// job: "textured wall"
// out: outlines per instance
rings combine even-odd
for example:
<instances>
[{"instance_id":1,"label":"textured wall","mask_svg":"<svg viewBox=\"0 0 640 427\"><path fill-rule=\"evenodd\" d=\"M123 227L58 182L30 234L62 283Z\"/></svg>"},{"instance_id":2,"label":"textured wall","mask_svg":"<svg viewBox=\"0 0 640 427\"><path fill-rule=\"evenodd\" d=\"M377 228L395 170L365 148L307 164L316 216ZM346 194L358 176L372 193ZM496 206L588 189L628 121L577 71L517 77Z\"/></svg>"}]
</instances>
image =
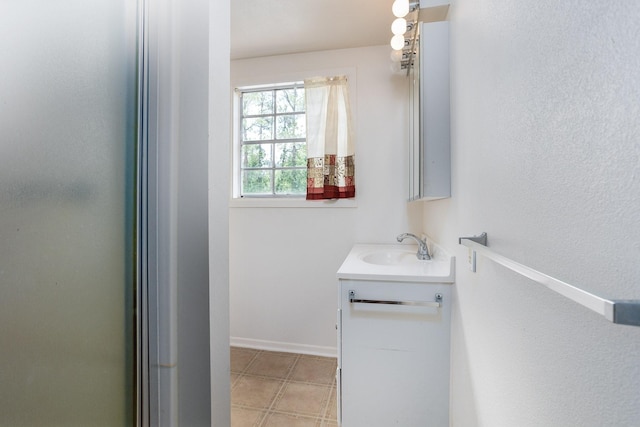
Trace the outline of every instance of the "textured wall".
<instances>
[{"instance_id":1,"label":"textured wall","mask_svg":"<svg viewBox=\"0 0 640 427\"><path fill-rule=\"evenodd\" d=\"M455 426L636 426L640 417L640 328L614 325L584 308L487 260L479 259L478 273L472 274L465 265L466 249L456 244L459 236L488 231L490 247L499 253L604 297L640 299L640 45L640 4L628 1L595 2L583 1L523 1L515 2L458 0L450 8L452 51L452 136L453 198L424 204L424 230L458 256L452 343L452 421Z\"/></svg>"}]
</instances>

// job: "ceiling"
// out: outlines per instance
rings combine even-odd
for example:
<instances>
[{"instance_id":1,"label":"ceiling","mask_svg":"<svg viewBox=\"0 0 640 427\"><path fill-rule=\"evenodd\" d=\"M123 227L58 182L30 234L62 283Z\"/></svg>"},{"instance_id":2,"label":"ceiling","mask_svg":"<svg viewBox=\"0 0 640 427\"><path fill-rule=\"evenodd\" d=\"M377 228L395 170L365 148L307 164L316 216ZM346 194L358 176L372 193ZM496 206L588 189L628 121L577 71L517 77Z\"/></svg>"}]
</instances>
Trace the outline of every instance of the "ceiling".
<instances>
[{"instance_id":1,"label":"ceiling","mask_svg":"<svg viewBox=\"0 0 640 427\"><path fill-rule=\"evenodd\" d=\"M394 18L391 12L392 0L231 0L231 59L237 59L295 53L388 44L391 37L390 25Z\"/></svg>"}]
</instances>

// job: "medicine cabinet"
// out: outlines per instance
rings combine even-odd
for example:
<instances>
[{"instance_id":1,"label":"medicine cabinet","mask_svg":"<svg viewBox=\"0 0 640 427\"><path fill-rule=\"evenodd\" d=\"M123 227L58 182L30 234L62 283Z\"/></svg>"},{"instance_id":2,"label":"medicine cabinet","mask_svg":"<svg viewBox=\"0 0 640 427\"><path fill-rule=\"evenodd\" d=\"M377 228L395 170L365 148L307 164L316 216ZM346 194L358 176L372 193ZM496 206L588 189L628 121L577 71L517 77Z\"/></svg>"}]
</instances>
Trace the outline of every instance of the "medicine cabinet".
<instances>
[{"instance_id":1,"label":"medicine cabinet","mask_svg":"<svg viewBox=\"0 0 640 427\"><path fill-rule=\"evenodd\" d=\"M438 22L419 22L414 61L409 73L410 98L409 184L409 201L420 200L433 200L450 197L451 193L450 130L449 37L449 24L446 20Z\"/></svg>"}]
</instances>

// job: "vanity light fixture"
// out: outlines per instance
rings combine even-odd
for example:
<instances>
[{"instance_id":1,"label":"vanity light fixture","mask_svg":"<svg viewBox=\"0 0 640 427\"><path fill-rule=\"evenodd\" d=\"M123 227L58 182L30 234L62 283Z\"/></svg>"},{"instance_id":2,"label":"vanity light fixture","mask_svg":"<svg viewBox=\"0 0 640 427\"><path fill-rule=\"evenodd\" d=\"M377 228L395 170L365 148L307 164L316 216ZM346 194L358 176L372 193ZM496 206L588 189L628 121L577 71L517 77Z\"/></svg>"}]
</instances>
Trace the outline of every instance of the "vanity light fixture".
<instances>
[{"instance_id":1,"label":"vanity light fixture","mask_svg":"<svg viewBox=\"0 0 640 427\"><path fill-rule=\"evenodd\" d=\"M405 45L398 42L400 35L404 36L408 32L412 32L417 20L417 15L415 21L413 18L409 19L405 18L408 14L419 11L419 2L415 1L410 3L409 0L395 0L392 6L392 11L396 18L392 23L391 28L393 35L391 45L396 50L401 50Z\"/></svg>"},{"instance_id":2,"label":"vanity light fixture","mask_svg":"<svg viewBox=\"0 0 640 427\"><path fill-rule=\"evenodd\" d=\"M400 0L395 0L392 6L392 11L396 19L392 22L391 29L393 35L390 42L392 50L391 59L393 61L392 70L395 72L411 68L413 57L413 51L416 45L415 42L417 23L420 5L418 1ZM408 17L415 12L416 17Z\"/></svg>"}]
</instances>

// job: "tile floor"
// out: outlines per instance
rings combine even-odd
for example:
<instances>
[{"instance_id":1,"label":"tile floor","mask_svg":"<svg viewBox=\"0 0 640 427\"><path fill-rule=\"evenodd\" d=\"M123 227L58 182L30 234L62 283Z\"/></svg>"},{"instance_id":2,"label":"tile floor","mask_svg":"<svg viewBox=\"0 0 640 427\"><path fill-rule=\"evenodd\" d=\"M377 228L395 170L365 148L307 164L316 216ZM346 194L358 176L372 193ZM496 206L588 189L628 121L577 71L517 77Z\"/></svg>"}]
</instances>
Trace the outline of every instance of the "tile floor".
<instances>
[{"instance_id":1,"label":"tile floor","mask_svg":"<svg viewBox=\"0 0 640 427\"><path fill-rule=\"evenodd\" d=\"M332 358L231 347L231 427L248 427L253 426L276 427L326 427L337 426L336 389L335 373L337 364L336 359Z\"/></svg>"}]
</instances>

